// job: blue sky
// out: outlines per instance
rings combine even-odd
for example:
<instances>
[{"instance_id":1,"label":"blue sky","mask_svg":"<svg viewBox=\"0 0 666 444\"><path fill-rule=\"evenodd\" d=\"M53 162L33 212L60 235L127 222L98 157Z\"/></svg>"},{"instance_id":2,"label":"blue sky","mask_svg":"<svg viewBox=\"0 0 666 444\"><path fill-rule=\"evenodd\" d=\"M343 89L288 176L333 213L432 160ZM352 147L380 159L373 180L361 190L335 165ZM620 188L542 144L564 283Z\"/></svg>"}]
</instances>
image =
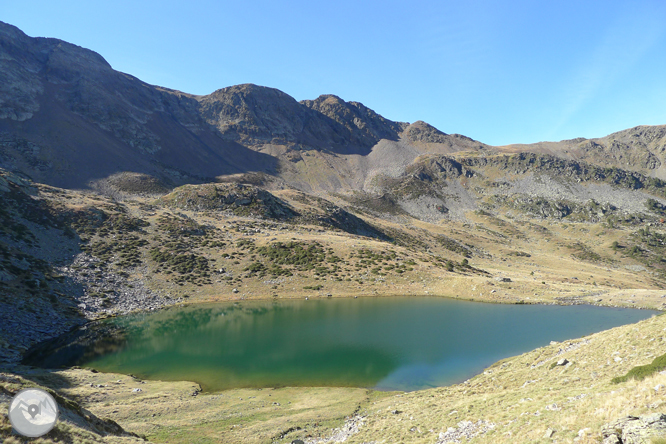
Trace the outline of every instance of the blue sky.
<instances>
[{"instance_id":1,"label":"blue sky","mask_svg":"<svg viewBox=\"0 0 666 444\"><path fill-rule=\"evenodd\" d=\"M489 1L335 1L191 1L4 0L0 4L0 20L17 26L30 36L56 37L98 52L115 68L150 83L197 94L206 94L223 87L241 83L253 83L278 88L299 100L313 99L322 94L335 94L348 101L359 101L391 120L414 122L421 119L448 133L459 133L493 145L602 136L638 125L666 124L666 1Z\"/></svg>"}]
</instances>

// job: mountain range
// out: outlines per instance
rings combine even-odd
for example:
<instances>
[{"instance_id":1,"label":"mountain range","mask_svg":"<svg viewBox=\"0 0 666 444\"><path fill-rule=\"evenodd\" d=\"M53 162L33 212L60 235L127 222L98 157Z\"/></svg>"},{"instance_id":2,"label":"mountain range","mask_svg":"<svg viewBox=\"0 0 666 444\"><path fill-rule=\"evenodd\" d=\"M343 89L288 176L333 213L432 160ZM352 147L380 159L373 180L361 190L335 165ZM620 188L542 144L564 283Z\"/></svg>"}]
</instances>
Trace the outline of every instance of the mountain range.
<instances>
[{"instance_id":1,"label":"mountain range","mask_svg":"<svg viewBox=\"0 0 666 444\"><path fill-rule=\"evenodd\" d=\"M602 138L492 147L461 135L447 134L422 121L411 123L390 121L359 102L347 102L334 95L323 95L313 100L298 101L277 89L248 84L225 87L203 97L148 84L130 75L116 71L97 53L57 39L29 37L14 26L0 22L0 74L4 80L0 86L0 139L2 154L0 166L25 173L37 181L61 187L86 188L117 173L129 171L149 175L169 185L206 182L236 174L265 173L285 185L304 191L343 191L368 189L367 181L380 170L391 170L394 176L404 174L405 168L420 156L467 152L482 155L503 153L534 152L571 160L625 168L649 176L665 178L666 126L637 127Z\"/></svg>"}]
</instances>

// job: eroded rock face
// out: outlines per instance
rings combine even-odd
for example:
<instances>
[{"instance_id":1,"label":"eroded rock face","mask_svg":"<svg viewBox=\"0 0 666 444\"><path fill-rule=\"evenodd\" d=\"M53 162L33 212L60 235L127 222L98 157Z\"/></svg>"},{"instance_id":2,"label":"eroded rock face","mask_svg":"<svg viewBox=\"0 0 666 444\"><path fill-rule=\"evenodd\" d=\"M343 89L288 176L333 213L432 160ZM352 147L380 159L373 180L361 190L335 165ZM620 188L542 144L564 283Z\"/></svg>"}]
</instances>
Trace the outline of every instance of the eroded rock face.
<instances>
[{"instance_id":1,"label":"eroded rock face","mask_svg":"<svg viewBox=\"0 0 666 444\"><path fill-rule=\"evenodd\" d=\"M225 137L251 144L259 144L275 142L289 142L298 143L307 131L307 123L316 116L290 96L276 89L249 84L243 84L220 89L209 95L198 98L200 105L201 113L206 121L217 128Z\"/></svg>"},{"instance_id":2,"label":"eroded rock face","mask_svg":"<svg viewBox=\"0 0 666 444\"><path fill-rule=\"evenodd\" d=\"M605 137L591 140L586 140L572 147L578 154L579 158L602 165L624 165L631 169L646 172L663 168L665 146L666 148L666 126L640 126L617 132Z\"/></svg>"},{"instance_id":3,"label":"eroded rock face","mask_svg":"<svg viewBox=\"0 0 666 444\"><path fill-rule=\"evenodd\" d=\"M407 124L390 121L358 102L346 102L334 96L322 96L316 100L299 102L292 97L276 89L249 84L226 87L206 96L196 96L148 84L127 74L116 71L97 53L57 39L29 37L16 27L0 22L0 139L0 167L27 173L39 182L57 186L81 188L113 175L128 171L162 178L177 185L205 181L218 176L260 171L274 173L280 161L274 154L257 153L265 145L287 146L292 151L316 149L338 154L368 154L381 139L397 140Z\"/></svg>"},{"instance_id":4,"label":"eroded rock face","mask_svg":"<svg viewBox=\"0 0 666 444\"><path fill-rule=\"evenodd\" d=\"M658 413L652 413L638 417L632 416L628 416L606 425L602 427L603 444L649 444L656 438L666 438L666 414Z\"/></svg>"},{"instance_id":5,"label":"eroded rock face","mask_svg":"<svg viewBox=\"0 0 666 444\"><path fill-rule=\"evenodd\" d=\"M40 108L39 97L44 91L43 81L45 77L52 83L64 83L71 79L85 67L91 72L111 68L105 60L96 53L56 39L42 38L32 39L15 27L1 23L0 31L2 70L3 80L0 84L0 119L8 119L16 121L24 121L30 119Z\"/></svg>"}]
</instances>

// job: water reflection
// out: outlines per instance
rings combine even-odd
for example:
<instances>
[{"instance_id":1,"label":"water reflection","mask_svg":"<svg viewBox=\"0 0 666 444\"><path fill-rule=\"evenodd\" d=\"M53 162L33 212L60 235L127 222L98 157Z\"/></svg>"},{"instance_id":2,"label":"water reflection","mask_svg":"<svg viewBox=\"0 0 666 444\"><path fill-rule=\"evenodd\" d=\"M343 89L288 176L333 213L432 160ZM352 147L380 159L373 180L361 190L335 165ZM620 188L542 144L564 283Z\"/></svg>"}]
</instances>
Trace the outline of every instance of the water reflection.
<instances>
[{"instance_id":1,"label":"water reflection","mask_svg":"<svg viewBox=\"0 0 666 444\"><path fill-rule=\"evenodd\" d=\"M123 349L127 343L127 332L122 326L111 323L103 323L99 322L86 325L46 342L39 344L28 351L24 356L22 363L28 365L39 366L47 368L56 368L80 365L106 355L116 353Z\"/></svg>"},{"instance_id":2,"label":"water reflection","mask_svg":"<svg viewBox=\"0 0 666 444\"><path fill-rule=\"evenodd\" d=\"M147 378L198 381L205 389L217 390L235 387L271 387L289 385L314 386L352 386L407 390L444 385L463 380L499 359L535 348L551 341L569 339L649 317L653 312L646 311L580 306L569 307L492 305L435 298L374 298L361 299L261 302L201 305L175 308L155 313L133 315L97 323L34 351L29 356L31 363L50 367L62 365L87 365L101 370L135 374Z\"/></svg>"}]
</instances>

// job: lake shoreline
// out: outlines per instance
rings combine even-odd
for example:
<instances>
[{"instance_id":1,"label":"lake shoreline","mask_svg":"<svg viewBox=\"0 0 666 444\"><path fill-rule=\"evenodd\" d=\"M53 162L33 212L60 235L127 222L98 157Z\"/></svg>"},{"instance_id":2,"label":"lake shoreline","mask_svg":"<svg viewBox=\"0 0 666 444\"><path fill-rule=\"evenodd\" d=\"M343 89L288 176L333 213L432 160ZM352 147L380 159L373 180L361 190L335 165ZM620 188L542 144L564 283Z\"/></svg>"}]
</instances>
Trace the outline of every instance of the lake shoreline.
<instances>
[{"instance_id":1,"label":"lake shoreline","mask_svg":"<svg viewBox=\"0 0 666 444\"><path fill-rule=\"evenodd\" d=\"M88 327L32 349L22 363L46 368L79 365L105 371L137 374L141 377L174 380L193 378L207 390L213 391L244 387L308 386L362 387L386 390L416 390L453 384L475 374L498 359L555 341L578 337L646 318L652 314L624 308L607 311L608 307L578 304L565 309L563 305L529 304L504 304L493 306L475 301L430 296L386 297L379 298L330 298L310 300L286 299L279 301L254 299L203 302L184 304L146 314L138 313ZM184 366L187 357L205 356ZM223 338L227 346L221 347L214 338ZM465 330L464 340L451 340ZM160 331L154 339L152 331ZM271 358L275 354L284 358Z\"/></svg>"},{"instance_id":2,"label":"lake shoreline","mask_svg":"<svg viewBox=\"0 0 666 444\"><path fill-rule=\"evenodd\" d=\"M613 308L627 308L656 310L662 312L666 310L666 304L657 305L661 300L654 297L650 298L650 303L643 305L636 305L628 303L621 297L627 297L625 293L663 293L662 291L648 290L618 290L616 297L609 291L604 294L610 294L606 300L597 303L593 300L596 296L582 295L559 300L522 298L502 299L489 295L471 297L446 294L433 294L429 292L407 295L400 293L381 293L374 291L370 293L346 294L322 294L272 297L269 292L262 295L242 296L233 295L221 297L179 298L171 298L148 288L145 282L134 278L134 290L131 294L149 302L147 306L140 304L123 302L117 306L123 308L118 312L116 307L106 308L99 307L86 312L86 318L80 322L74 322L59 329L58 334L46 337L42 340L25 346L20 354L3 347L0 350L0 370L7 365L20 363L25 355L31 349L89 323L109 318L144 312L149 313L167 309L173 307L220 302L299 300L304 299L318 300L334 298L431 297L494 304L502 304L559 305L563 306L580 305L589 305Z\"/></svg>"},{"instance_id":3,"label":"lake shoreline","mask_svg":"<svg viewBox=\"0 0 666 444\"><path fill-rule=\"evenodd\" d=\"M289 443L295 438L314 444L314 438L331 436L357 414L365 418L351 442L399 436L395 426L395 420L413 418L430 442L463 420L476 421L480 418L496 424L499 431L478 442L525 442L537 439L550 427L567 440L573 439L581 428L591 427L591 434L597 433L600 425L629 412L639 414L648 407L637 408L634 402L619 404L625 394L639 393L647 396L654 391L651 387L666 383L666 377L658 375L640 384L613 386L600 382L643 362L639 360L624 360L600 371L599 367L614 350L624 358L626 354L650 350L657 354L665 352L663 342L647 342L666 327L661 315L635 323L600 332L587 337L541 347L526 353L499 360L466 381L450 386L405 393L355 389L288 387L276 389L234 389L216 393L198 392L197 385L187 381L140 380L123 375L75 368L54 370L14 366L14 373L56 390L70 399L75 399L96 415L110 417L129 431L147 436L152 441L183 443L202 432L186 425L194 411L199 415L196 424L206 424L206 430L218 431L223 442L270 442ZM506 408L496 409L497 402L522 404L522 411L540 411L545 404L557 406L546 415L523 417ZM318 405L307 417L298 416L297 409L304 402ZM273 438L275 431L285 430L287 423L294 429L277 439ZM549 364L565 357L570 363L555 369ZM233 421L220 429L218 415L225 415ZM635 402L646 406L655 400L639 398ZM584 394L594 403L574 401ZM626 338L630 333L632 341L625 346L618 338ZM607 410L602 417L593 413L595 408ZM574 410L577 419L571 423L572 408L588 410ZM525 387L526 381L545 379ZM580 365L583 372L571 380ZM280 423L270 428L271 419ZM560 411L558 407L567 405L569 409ZM205 417L199 416L205 405ZM427 429L433 429L435 434L427 434ZM2 375L0 385L8 377ZM269 426L270 434L263 430ZM604 401L617 398L616 402ZM639 346L633 352L631 346Z\"/></svg>"},{"instance_id":4,"label":"lake shoreline","mask_svg":"<svg viewBox=\"0 0 666 444\"><path fill-rule=\"evenodd\" d=\"M627 303L613 304L612 300L608 302L596 302L584 300L585 295L579 298L568 298L564 300L534 300L517 298L513 300L501 300L489 297L463 297L440 294L431 294L426 292L422 294L414 294L408 295L397 293L388 293L380 294L376 293L352 295L347 294L326 296L327 295L297 296L290 297L286 296L274 297L269 295L263 296L237 297L223 297L203 298L194 300L186 299L181 299L173 303L165 303L158 308L139 308L118 314L105 314L89 319L89 322L115 317L144 312L147 313L179 306L187 306L220 302L265 301L296 300L355 299L368 298L403 298L426 297L456 300L489 304L508 305L552 305L565 306L586 305L613 308L627 308L643 310L654 310L662 312L666 311L666 304L661 306L632 305Z\"/></svg>"}]
</instances>

